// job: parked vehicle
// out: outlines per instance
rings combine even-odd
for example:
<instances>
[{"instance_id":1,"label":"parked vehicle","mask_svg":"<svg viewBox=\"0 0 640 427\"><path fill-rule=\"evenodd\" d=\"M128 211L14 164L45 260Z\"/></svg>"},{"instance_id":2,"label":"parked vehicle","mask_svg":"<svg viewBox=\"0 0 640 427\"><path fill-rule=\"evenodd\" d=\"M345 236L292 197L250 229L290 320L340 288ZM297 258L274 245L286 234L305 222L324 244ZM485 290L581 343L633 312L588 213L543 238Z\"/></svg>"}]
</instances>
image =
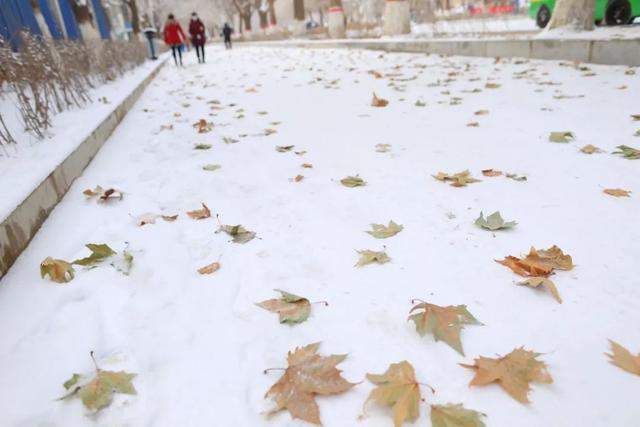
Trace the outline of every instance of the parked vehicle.
<instances>
[{"instance_id":1,"label":"parked vehicle","mask_svg":"<svg viewBox=\"0 0 640 427\"><path fill-rule=\"evenodd\" d=\"M621 25L630 24L636 17L640 16L640 0L596 0L594 20L597 24L604 23L607 25ZM544 28L550 20L555 4L556 0L530 0L530 8L529 13L531 18L535 19L537 24L540 28Z\"/></svg>"}]
</instances>

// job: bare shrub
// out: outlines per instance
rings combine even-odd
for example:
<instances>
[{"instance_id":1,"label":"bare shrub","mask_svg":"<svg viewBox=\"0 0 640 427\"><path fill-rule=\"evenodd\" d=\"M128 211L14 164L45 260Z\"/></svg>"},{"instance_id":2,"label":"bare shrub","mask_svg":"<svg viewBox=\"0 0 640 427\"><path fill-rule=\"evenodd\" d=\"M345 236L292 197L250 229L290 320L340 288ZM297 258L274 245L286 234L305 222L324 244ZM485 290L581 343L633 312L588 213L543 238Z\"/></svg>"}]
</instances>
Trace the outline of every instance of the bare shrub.
<instances>
[{"instance_id":1,"label":"bare shrub","mask_svg":"<svg viewBox=\"0 0 640 427\"><path fill-rule=\"evenodd\" d=\"M68 41L43 40L30 34L23 34L19 52L13 52L0 38L0 96L12 94L15 98L25 129L38 137L44 136L44 132L51 126L51 118L55 114L68 109L81 107L91 101L89 89L113 80L144 62L146 57L146 47L142 42L136 41L123 42L109 41L99 41L83 43ZM0 145L16 143L0 115Z\"/></svg>"}]
</instances>

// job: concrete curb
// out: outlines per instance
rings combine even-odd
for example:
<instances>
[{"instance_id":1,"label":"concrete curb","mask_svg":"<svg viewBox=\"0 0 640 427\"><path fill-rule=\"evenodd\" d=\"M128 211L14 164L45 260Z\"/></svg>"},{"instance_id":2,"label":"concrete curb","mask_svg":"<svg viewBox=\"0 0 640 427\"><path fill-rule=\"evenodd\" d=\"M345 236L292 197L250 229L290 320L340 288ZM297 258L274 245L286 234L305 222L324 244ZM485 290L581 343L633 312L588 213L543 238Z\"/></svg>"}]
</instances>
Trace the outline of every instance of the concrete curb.
<instances>
[{"instance_id":1,"label":"concrete curb","mask_svg":"<svg viewBox=\"0 0 640 427\"><path fill-rule=\"evenodd\" d=\"M446 40L426 41L420 40L398 41L373 40L369 41L355 41L343 40L339 41L291 42L266 42L242 43L244 45L279 47L320 48L345 48L379 50L383 51L485 57L516 57L537 59L577 61L594 64L640 66L640 39L596 40L562 39L524 39L520 40L476 40L462 41Z\"/></svg>"},{"instance_id":2,"label":"concrete curb","mask_svg":"<svg viewBox=\"0 0 640 427\"><path fill-rule=\"evenodd\" d=\"M163 61L119 104L109 116L102 121L85 140L43 180L22 203L14 209L0 225L0 279L4 276L18 257L27 246L51 212L66 193L76 178L79 177L146 88L164 66Z\"/></svg>"}]
</instances>

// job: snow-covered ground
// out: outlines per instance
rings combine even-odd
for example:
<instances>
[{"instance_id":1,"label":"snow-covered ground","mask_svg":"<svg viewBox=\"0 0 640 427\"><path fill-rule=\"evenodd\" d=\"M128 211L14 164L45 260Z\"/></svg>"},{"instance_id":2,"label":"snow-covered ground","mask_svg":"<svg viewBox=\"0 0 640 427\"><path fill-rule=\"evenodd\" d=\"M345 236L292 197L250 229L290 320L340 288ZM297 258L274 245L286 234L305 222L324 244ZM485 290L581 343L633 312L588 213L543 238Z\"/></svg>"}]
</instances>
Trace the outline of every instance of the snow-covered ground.
<instances>
[{"instance_id":1,"label":"snow-covered ground","mask_svg":"<svg viewBox=\"0 0 640 427\"><path fill-rule=\"evenodd\" d=\"M0 100L0 112L17 143L0 148L0 222L6 218L53 170L65 158L123 101L140 82L144 80L161 62L148 61L125 76L114 81L100 86L91 91L90 95L93 101L80 109L74 108L53 116L52 125L47 131L46 137L41 140L25 131L13 97L9 94Z\"/></svg>"},{"instance_id":2,"label":"snow-covered ground","mask_svg":"<svg viewBox=\"0 0 640 427\"><path fill-rule=\"evenodd\" d=\"M296 347L322 340L321 354L349 354L342 367L346 379L361 383L342 395L317 398L325 426L392 426L389 410L372 407L366 420L357 420L371 387L364 373L382 373L390 363L407 360L415 366L418 380L436 389L421 388L427 403L459 403L487 414L487 426L636 426L639 413L632 401L640 390L640 379L609 364L604 354L611 338L639 352L640 292L636 271L640 248L640 163L610 154L618 144L640 146L630 114L639 114L640 75L622 67L589 66L589 71L551 61L525 61L383 53L361 50L315 50L247 48L230 51L209 49L209 65L166 66L44 225L0 284L0 410L3 426L303 426L284 412L267 421L263 413L272 406L263 395L282 373L262 374L263 369L286 366L286 352ZM519 404L496 385L469 388L472 372L459 366L481 356L503 355L520 346L542 353L554 381L551 385L532 384L531 405ZM137 396L117 395L111 407L89 416L79 400L58 401L71 374L92 372L91 349L103 369L134 371ZM421 338L407 319L412 297L443 305L464 304L485 326L470 326L462 332L466 358L429 336ZM548 293L514 285L520 278L494 260L555 244L574 257L575 269L553 276L565 303L557 304ZM48 256L68 260L87 256L86 243L106 243L119 252L127 245L136 259L128 277L107 266L76 272L75 280L63 285L39 278L39 263ZM294 327L278 324L277 317L254 304L275 296L274 287L330 304L314 304L309 320ZM519 224L512 230L492 233L473 225L478 213L496 211ZM242 246L217 233L216 212L224 224L242 224L259 236ZM99 184L124 191L124 200L101 204L86 199L81 191ZM458 189L434 179L431 174L468 170L481 181ZM357 250L385 248L392 262L356 268ZM391 221L405 225L402 233L380 241L365 233L370 224ZM134 218L149 212L180 216L176 221L137 226ZM527 182L481 175L481 170L492 168L527 176ZM573 131L577 140L563 145L547 142L551 131ZM212 209L212 218L194 221L185 214L203 202ZM344 188L339 179L358 173L367 183L365 187ZM602 193L606 187L632 190L631 198L616 198ZM214 123L211 133L197 133L192 124L202 118ZM219 259L222 268L208 277L195 270ZM390 101L386 108L371 107L372 92ZM586 155L578 149L590 143L608 152ZM421 418L414 425L428 425L428 405L421 403ZM389 153L376 152L376 144L390 144ZM296 145L290 152L277 152L275 146ZM194 150L197 143L213 144L211 150ZM213 172L201 169L208 163L222 166Z\"/></svg>"},{"instance_id":3,"label":"snow-covered ground","mask_svg":"<svg viewBox=\"0 0 640 427\"><path fill-rule=\"evenodd\" d=\"M452 20L439 20L434 23L418 24L412 26L411 38L425 38L455 36L461 34L476 34L480 36L488 34L494 35L502 33L522 33L539 31L534 20L526 16L517 15L513 16L507 16L502 17Z\"/></svg>"}]
</instances>

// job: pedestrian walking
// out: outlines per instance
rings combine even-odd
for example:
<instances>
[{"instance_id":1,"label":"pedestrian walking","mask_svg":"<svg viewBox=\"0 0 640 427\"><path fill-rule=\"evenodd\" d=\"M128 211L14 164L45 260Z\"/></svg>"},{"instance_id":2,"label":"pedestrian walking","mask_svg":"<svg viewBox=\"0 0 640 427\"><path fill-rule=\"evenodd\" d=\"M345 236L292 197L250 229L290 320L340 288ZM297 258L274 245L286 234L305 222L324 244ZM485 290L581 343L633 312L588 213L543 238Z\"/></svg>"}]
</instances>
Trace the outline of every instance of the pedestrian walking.
<instances>
[{"instance_id":1,"label":"pedestrian walking","mask_svg":"<svg viewBox=\"0 0 640 427\"><path fill-rule=\"evenodd\" d=\"M222 34L221 34L224 38L225 47L226 49L230 49L232 48L231 37L232 32L233 34L233 30L226 21L222 30Z\"/></svg>"},{"instance_id":2,"label":"pedestrian walking","mask_svg":"<svg viewBox=\"0 0 640 427\"><path fill-rule=\"evenodd\" d=\"M146 25L141 30L147 39L149 48L150 56L151 60L157 60L154 39L156 38L157 30L150 25Z\"/></svg>"},{"instance_id":3,"label":"pedestrian walking","mask_svg":"<svg viewBox=\"0 0 640 427\"><path fill-rule=\"evenodd\" d=\"M199 18L196 12L192 12L191 19L189 26L189 32L191 39L191 41L196 51L197 57L199 63L205 63L205 55L204 46L206 41L205 28L204 24Z\"/></svg>"},{"instance_id":4,"label":"pedestrian walking","mask_svg":"<svg viewBox=\"0 0 640 427\"><path fill-rule=\"evenodd\" d=\"M163 31L165 43L171 48L175 64L182 66L182 55L181 46L187 42L186 36L179 23L175 19L174 14L169 14Z\"/></svg>"}]
</instances>

